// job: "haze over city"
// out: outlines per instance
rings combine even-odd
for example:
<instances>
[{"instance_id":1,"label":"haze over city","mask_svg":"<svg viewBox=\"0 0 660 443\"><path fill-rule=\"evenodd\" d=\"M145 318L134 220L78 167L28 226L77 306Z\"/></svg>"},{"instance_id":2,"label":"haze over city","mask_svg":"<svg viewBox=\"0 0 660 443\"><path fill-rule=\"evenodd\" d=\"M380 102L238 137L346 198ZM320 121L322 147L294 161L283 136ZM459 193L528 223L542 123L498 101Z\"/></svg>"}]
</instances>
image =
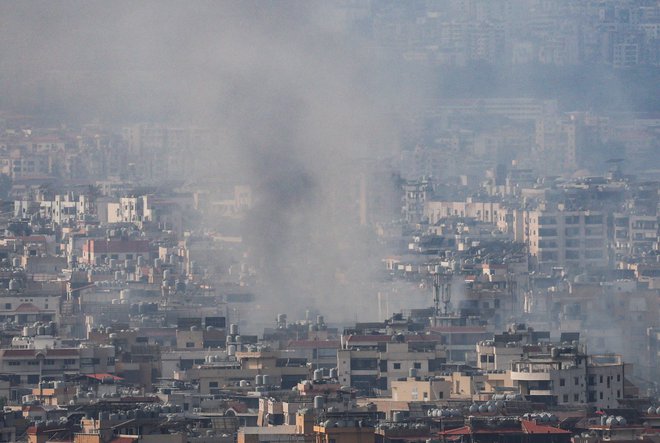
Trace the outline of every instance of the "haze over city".
<instances>
[{"instance_id":1,"label":"haze over city","mask_svg":"<svg viewBox=\"0 0 660 443\"><path fill-rule=\"evenodd\" d=\"M0 1L0 386L0 441L126 442L135 441L251 443L287 440L316 443L555 441L581 443L605 441L655 441L660 433L660 94L660 2L656 0L532 0L140 1Z\"/></svg>"}]
</instances>

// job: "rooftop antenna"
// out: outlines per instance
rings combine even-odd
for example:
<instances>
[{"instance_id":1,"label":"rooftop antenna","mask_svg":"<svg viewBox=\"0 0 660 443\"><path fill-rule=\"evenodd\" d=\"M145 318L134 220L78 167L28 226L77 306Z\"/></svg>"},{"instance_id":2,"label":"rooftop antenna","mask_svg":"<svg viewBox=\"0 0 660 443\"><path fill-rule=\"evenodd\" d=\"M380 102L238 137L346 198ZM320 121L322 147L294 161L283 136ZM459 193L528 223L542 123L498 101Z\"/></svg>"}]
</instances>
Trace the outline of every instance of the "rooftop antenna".
<instances>
[{"instance_id":1,"label":"rooftop antenna","mask_svg":"<svg viewBox=\"0 0 660 443\"><path fill-rule=\"evenodd\" d=\"M435 314L437 318L440 314L440 304L443 304L442 314L446 316L448 315L448 310L451 299L451 284L444 274L435 274L433 281Z\"/></svg>"}]
</instances>

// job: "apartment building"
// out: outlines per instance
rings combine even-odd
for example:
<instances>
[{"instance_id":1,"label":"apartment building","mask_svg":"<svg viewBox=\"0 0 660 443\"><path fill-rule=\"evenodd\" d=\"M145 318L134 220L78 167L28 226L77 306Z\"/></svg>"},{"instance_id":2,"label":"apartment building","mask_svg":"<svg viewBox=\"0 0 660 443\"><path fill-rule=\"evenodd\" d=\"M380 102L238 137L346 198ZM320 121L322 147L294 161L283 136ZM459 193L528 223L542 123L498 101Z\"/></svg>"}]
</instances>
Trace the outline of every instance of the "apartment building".
<instances>
[{"instance_id":1,"label":"apartment building","mask_svg":"<svg viewBox=\"0 0 660 443\"><path fill-rule=\"evenodd\" d=\"M441 370L441 366L446 362L446 352L435 340L431 341L413 340L411 336L406 342L392 341L391 336L374 336L370 346L365 343L358 344L363 337L348 337L343 349L338 350L337 355L338 378L340 383L352 386L370 393L374 389L387 390L391 388L394 380L407 377L411 370L421 377L432 375Z\"/></svg>"},{"instance_id":2,"label":"apartment building","mask_svg":"<svg viewBox=\"0 0 660 443\"><path fill-rule=\"evenodd\" d=\"M502 210L499 202L493 201L473 201L470 197L464 201L426 201L424 205L424 214L430 224L436 224L440 219L449 217L472 218L479 221L493 224L497 224L499 220L499 215Z\"/></svg>"},{"instance_id":3,"label":"apartment building","mask_svg":"<svg viewBox=\"0 0 660 443\"><path fill-rule=\"evenodd\" d=\"M294 387L302 380L310 379L310 370L305 359L288 358L286 351L257 350L259 351L236 352L235 357L206 363L201 365L196 365L189 369L174 372L174 378L183 381L194 381L199 383L199 393L204 395L217 393L221 388L229 386L236 386L243 380L254 380L257 375L266 376L268 381L265 385L277 386L286 389Z\"/></svg>"},{"instance_id":4,"label":"apartment building","mask_svg":"<svg viewBox=\"0 0 660 443\"><path fill-rule=\"evenodd\" d=\"M658 217L654 215L636 215L616 213L613 217L613 236L612 243L617 254L634 255L645 253L654 249L660 240L660 232L659 228Z\"/></svg>"},{"instance_id":5,"label":"apartment building","mask_svg":"<svg viewBox=\"0 0 660 443\"><path fill-rule=\"evenodd\" d=\"M625 374L631 370L630 365L624 364L619 355L589 356L580 352L576 346L553 347L550 354L539 354L512 363L510 376L512 381L519 387L521 393L529 400L541 402L552 405L587 405L598 408L616 408L625 396Z\"/></svg>"},{"instance_id":6,"label":"apartment building","mask_svg":"<svg viewBox=\"0 0 660 443\"><path fill-rule=\"evenodd\" d=\"M523 211L523 227L522 238L529 248L529 252L537 269L548 272L554 267L566 267L573 271L606 266L609 260L606 216L603 212L587 211L571 211L560 209L552 209L542 207L536 210Z\"/></svg>"}]
</instances>

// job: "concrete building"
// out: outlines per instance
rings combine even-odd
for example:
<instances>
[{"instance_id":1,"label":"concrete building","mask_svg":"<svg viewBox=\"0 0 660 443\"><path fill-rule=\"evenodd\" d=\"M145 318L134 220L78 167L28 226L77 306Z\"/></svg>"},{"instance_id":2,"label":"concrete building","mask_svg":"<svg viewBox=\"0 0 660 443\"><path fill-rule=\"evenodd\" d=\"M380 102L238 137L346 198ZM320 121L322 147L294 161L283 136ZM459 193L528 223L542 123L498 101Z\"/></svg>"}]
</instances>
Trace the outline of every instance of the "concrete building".
<instances>
[{"instance_id":1,"label":"concrete building","mask_svg":"<svg viewBox=\"0 0 660 443\"><path fill-rule=\"evenodd\" d=\"M632 369L622 362L620 356L588 356L569 346L569 347L554 347L550 355L531 356L524 360L512 362L510 378L519 387L521 394L533 401L537 401L552 405L587 405L599 408L616 408L625 397L626 383L625 374Z\"/></svg>"},{"instance_id":2,"label":"concrete building","mask_svg":"<svg viewBox=\"0 0 660 443\"><path fill-rule=\"evenodd\" d=\"M141 256L146 259L151 259L155 252L151 247L148 240L105 239L104 239L88 239L83 246L83 254L81 258L82 262L90 264L102 263L105 259L117 260L121 262L128 260L134 260Z\"/></svg>"},{"instance_id":3,"label":"concrete building","mask_svg":"<svg viewBox=\"0 0 660 443\"><path fill-rule=\"evenodd\" d=\"M549 271L554 267L567 267L573 272L585 269L607 266L609 260L608 249L606 216L603 212L587 211L572 211L560 209L541 208L533 211L523 211L523 232L515 238L521 237L528 247L530 255L534 259L536 267L541 270Z\"/></svg>"},{"instance_id":4,"label":"concrete building","mask_svg":"<svg viewBox=\"0 0 660 443\"><path fill-rule=\"evenodd\" d=\"M374 336L374 338L381 338L385 339L370 347L357 344L361 337L349 337L344 347L337 352L338 379L340 383L348 385L370 392L375 389L386 390L390 389L394 380L407 377L412 372L417 376L424 377L436 374L446 360L446 354L444 348L438 345L436 341L418 341L398 342L394 341L388 336Z\"/></svg>"},{"instance_id":5,"label":"concrete building","mask_svg":"<svg viewBox=\"0 0 660 443\"><path fill-rule=\"evenodd\" d=\"M432 401L446 400L450 398L452 387L451 381L432 378L426 379L414 377L410 377L405 380L393 380L391 383L392 401Z\"/></svg>"}]
</instances>

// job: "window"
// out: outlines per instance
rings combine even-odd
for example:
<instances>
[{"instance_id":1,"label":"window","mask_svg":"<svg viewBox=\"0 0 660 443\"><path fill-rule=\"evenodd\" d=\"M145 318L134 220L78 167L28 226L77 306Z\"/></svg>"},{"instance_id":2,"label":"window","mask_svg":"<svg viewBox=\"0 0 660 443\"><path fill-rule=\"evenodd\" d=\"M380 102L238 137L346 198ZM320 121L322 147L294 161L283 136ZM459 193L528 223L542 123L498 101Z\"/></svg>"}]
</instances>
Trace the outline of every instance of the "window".
<instances>
[{"instance_id":1,"label":"window","mask_svg":"<svg viewBox=\"0 0 660 443\"><path fill-rule=\"evenodd\" d=\"M579 400L579 394L574 394L574 397L573 398L575 402L578 402Z\"/></svg>"},{"instance_id":2,"label":"window","mask_svg":"<svg viewBox=\"0 0 660 443\"><path fill-rule=\"evenodd\" d=\"M559 258L557 252L543 251L540 255L540 259L543 261L555 261Z\"/></svg>"},{"instance_id":3,"label":"window","mask_svg":"<svg viewBox=\"0 0 660 443\"><path fill-rule=\"evenodd\" d=\"M64 359L64 364L67 365L74 365L76 364L76 360L74 359Z\"/></svg>"},{"instance_id":4,"label":"window","mask_svg":"<svg viewBox=\"0 0 660 443\"><path fill-rule=\"evenodd\" d=\"M579 251L575 250L567 250L566 249L565 254L566 259L579 259Z\"/></svg>"},{"instance_id":5,"label":"window","mask_svg":"<svg viewBox=\"0 0 660 443\"><path fill-rule=\"evenodd\" d=\"M55 360L51 359L47 359L45 360L44 361L44 365L53 365L55 364Z\"/></svg>"},{"instance_id":6,"label":"window","mask_svg":"<svg viewBox=\"0 0 660 443\"><path fill-rule=\"evenodd\" d=\"M39 364L39 362L37 361L29 361L26 363L30 366L38 366Z\"/></svg>"},{"instance_id":7,"label":"window","mask_svg":"<svg viewBox=\"0 0 660 443\"><path fill-rule=\"evenodd\" d=\"M600 392L599 395L599 399L601 399L602 401L603 397L603 392Z\"/></svg>"},{"instance_id":8,"label":"window","mask_svg":"<svg viewBox=\"0 0 660 443\"><path fill-rule=\"evenodd\" d=\"M617 374L617 382L620 382L621 380L621 374Z\"/></svg>"},{"instance_id":9,"label":"window","mask_svg":"<svg viewBox=\"0 0 660 443\"><path fill-rule=\"evenodd\" d=\"M591 215L589 216L585 216L585 224L593 225L596 224L602 224L603 222L603 216L601 215Z\"/></svg>"},{"instance_id":10,"label":"window","mask_svg":"<svg viewBox=\"0 0 660 443\"><path fill-rule=\"evenodd\" d=\"M209 388L216 388L218 387L218 383L217 381L215 382L209 382Z\"/></svg>"},{"instance_id":11,"label":"window","mask_svg":"<svg viewBox=\"0 0 660 443\"><path fill-rule=\"evenodd\" d=\"M563 397L563 402L566 403L567 403L569 398L568 394L564 394Z\"/></svg>"},{"instance_id":12,"label":"window","mask_svg":"<svg viewBox=\"0 0 660 443\"><path fill-rule=\"evenodd\" d=\"M572 237L579 236L580 232L580 228L578 227L567 227L569 228L565 228L565 233L566 237Z\"/></svg>"},{"instance_id":13,"label":"window","mask_svg":"<svg viewBox=\"0 0 660 443\"><path fill-rule=\"evenodd\" d=\"M195 347L195 343L193 342L186 342L186 348L193 348Z\"/></svg>"},{"instance_id":14,"label":"window","mask_svg":"<svg viewBox=\"0 0 660 443\"><path fill-rule=\"evenodd\" d=\"M416 369L421 369L421 363L417 362L414 362L413 367Z\"/></svg>"},{"instance_id":15,"label":"window","mask_svg":"<svg viewBox=\"0 0 660 443\"><path fill-rule=\"evenodd\" d=\"M565 387L565 379L563 378L562 377L559 381L559 385L563 387L564 385Z\"/></svg>"},{"instance_id":16,"label":"window","mask_svg":"<svg viewBox=\"0 0 660 443\"><path fill-rule=\"evenodd\" d=\"M18 361L9 361L8 364L10 366L20 366L20 362Z\"/></svg>"},{"instance_id":17,"label":"window","mask_svg":"<svg viewBox=\"0 0 660 443\"><path fill-rule=\"evenodd\" d=\"M603 384L601 383L603 383L603 377L601 374L599 378L599 383Z\"/></svg>"},{"instance_id":18,"label":"window","mask_svg":"<svg viewBox=\"0 0 660 443\"><path fill-rule=\"evenodd\" d=\"M39 375L28 375L27 378L27 383L30 384L37 384L39 381Z\"/></svg>"},{"instance_id":19,"label":"window","mask_svg":"<svg viewBox=\"0 0 660 443\"><path fill-rule=\"evenodd\" d=\"M394 363L393 365L393 369L401 369L401 364L399 363Z\"/></svg>"},{"instance_id":20,"label":"window","mask_svg":"<svg viewBox=\"0 0 660 443\"><path fill-rule=\"evenodd\" d=\"M579 377L574 377L574 385L577 386L579 385Z\"/></svg>"},{"instance_id":21,"label":"window","mask_svg":"<svg viewBox=\"0 0 660 443\"><path fill-rule=\"evenodd\" d=\"M539 240L538 245L539 248L556 248L557 246L557 242L553 240Z\"/></svg>"},{"instance_id":22,"label":"window","mask_svg":"<svg viewBox=\"0 0 660 443\"><path fill-rule=\"evenodd\" d=\"M602 248L604 243L602 239L588 239L586 240L585 241L585 247L588 248Z\"/></svg>"},{"instance_id":23,"label":"window","mask_svg":"<svg viewBox=\"0 0 660 443\"><path fill-rule=\"evenodd\" d=\"M10 303L5 303L5 310L11 310L12 308L12 304Z\"/></svg>"}]
</instances>

